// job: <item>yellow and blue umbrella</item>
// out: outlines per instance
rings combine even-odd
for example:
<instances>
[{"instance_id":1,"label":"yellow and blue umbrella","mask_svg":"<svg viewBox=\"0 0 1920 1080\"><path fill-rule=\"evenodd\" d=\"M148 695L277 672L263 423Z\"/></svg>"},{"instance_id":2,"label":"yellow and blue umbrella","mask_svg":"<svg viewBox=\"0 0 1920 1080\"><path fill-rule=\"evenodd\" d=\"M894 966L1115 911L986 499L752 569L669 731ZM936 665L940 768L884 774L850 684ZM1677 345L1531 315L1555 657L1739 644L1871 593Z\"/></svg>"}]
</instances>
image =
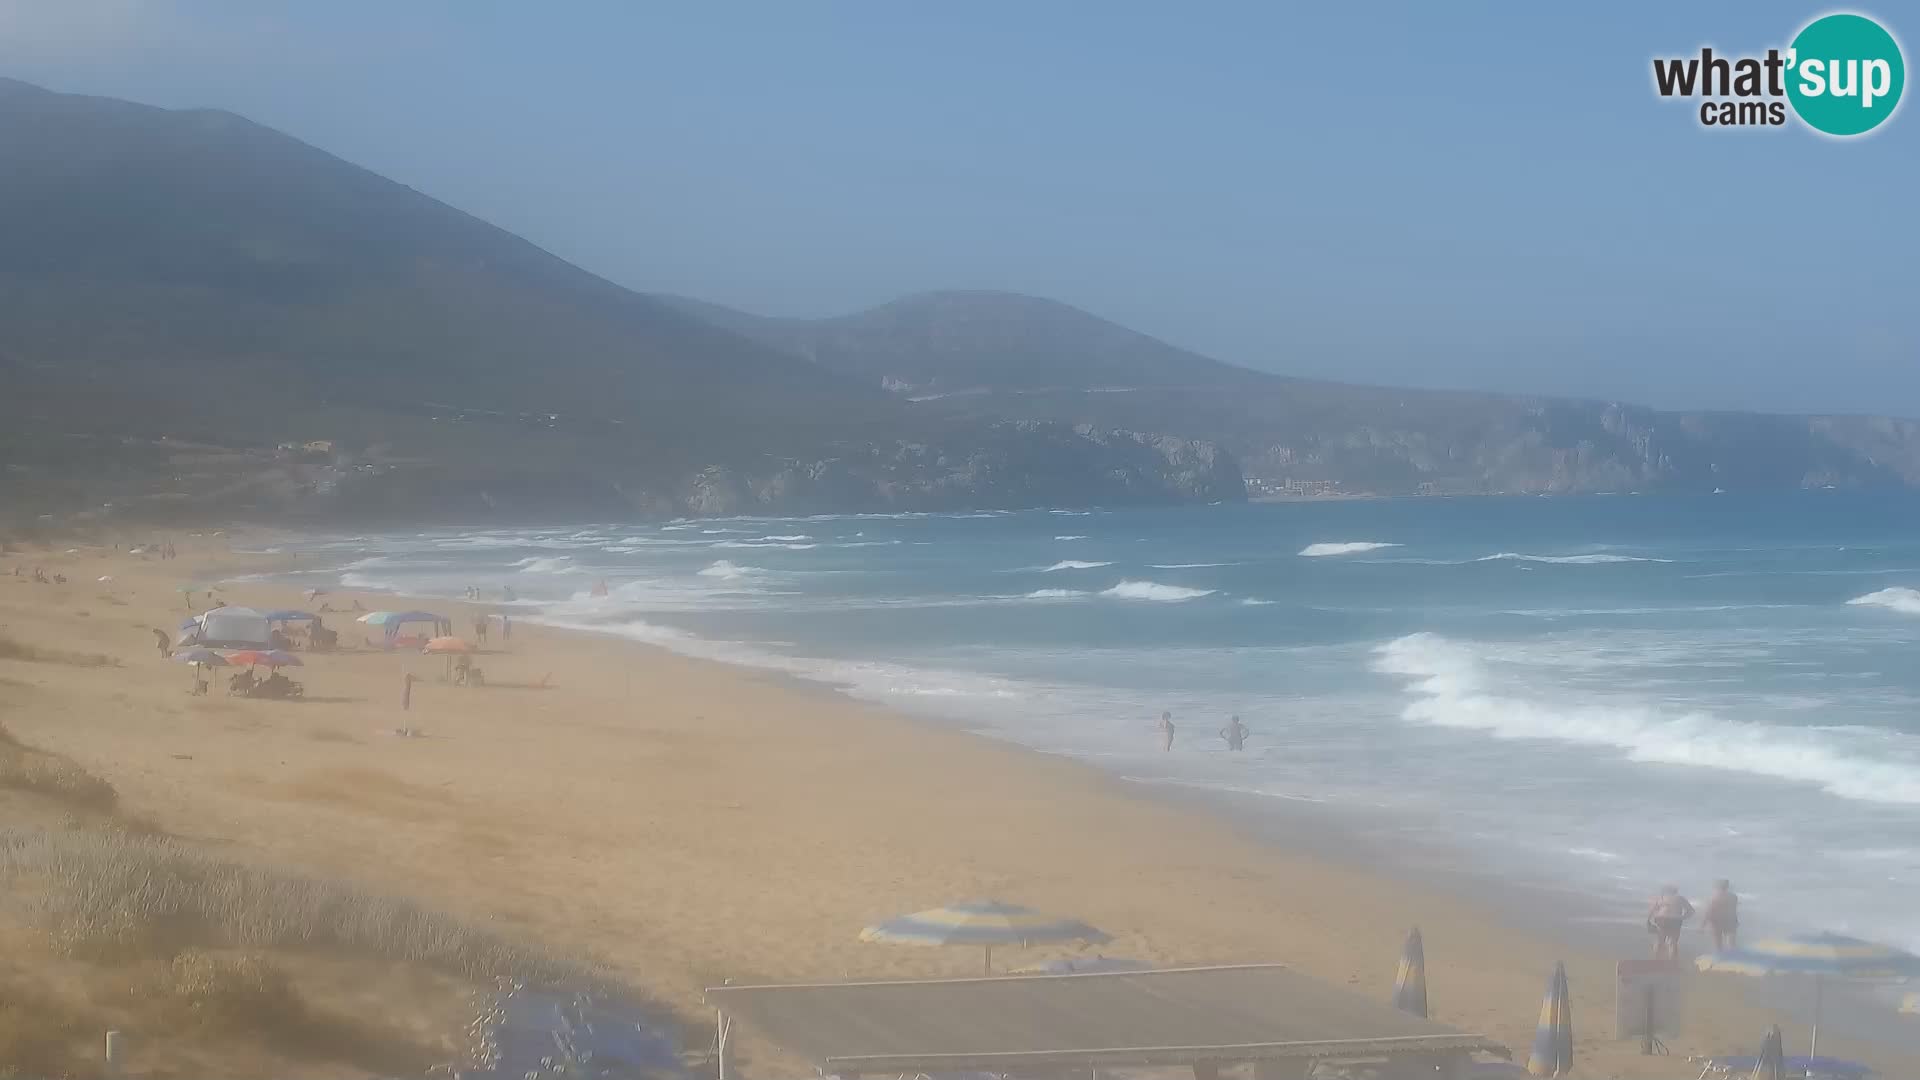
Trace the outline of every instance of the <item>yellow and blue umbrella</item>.
<instances>
[{"instance_id":1,"label":"yellow and blue umbrella","mask_svg":"<svg viewBox=\"0 0 1920 1080\"><path fill-rule=\"evenodd\" d=\"M1555 1077L1569 1075L1573 1065L1573 1041L1570 994L1564 963L1557 963L1542 1004L1534 1041L1526 1066L1529 1074L1539 1077Z\"/></svg>"},{"instance_id":2,"label":"yellow and blue umbrella","mask_svg":"<svg viewBox=\"0 0 1920 1080\"><path fill-rule=\"evenodd\" d=\"M986 900L964 902L894 918L867 928L859 935L862 941L926 946L979 945L985 949L986 970L990 973L992 946L1071 941L1099 943L1109 940L1107 935L1086 923L1073 919L1048 915L1019 906Z\"/></svg>"},{"instance_id":3,"label":"yellow and blue umbrella","mask_svg":"<svg viewBox=\"0 0 1920 1080\"><path fill-rule=\"evenodd\" d=\"M1415 926L1407 936L1397 971L1391 1002L1396 1009L1424 1018L1428 1016L1426 965L1423 942L1420 930Z\"/></svg>"},{"instance_id":4,"label":"yellow and blue umbrella","mask_svg":"<svg viewBox=\"0 0 1920 1080\"><path fill-rule=\"evenodd\" d=\"M1757 976L1792 974L1812 975L1815 980L1815 1004L1809 1055L1816 1054L1825 978L1898 978L1920 975L1920 956L1887 946L1832 933L1816 933L1763 940L1747 947L1699 957L1695 965L1702 971Z\"/></svg>"}]
</instances>

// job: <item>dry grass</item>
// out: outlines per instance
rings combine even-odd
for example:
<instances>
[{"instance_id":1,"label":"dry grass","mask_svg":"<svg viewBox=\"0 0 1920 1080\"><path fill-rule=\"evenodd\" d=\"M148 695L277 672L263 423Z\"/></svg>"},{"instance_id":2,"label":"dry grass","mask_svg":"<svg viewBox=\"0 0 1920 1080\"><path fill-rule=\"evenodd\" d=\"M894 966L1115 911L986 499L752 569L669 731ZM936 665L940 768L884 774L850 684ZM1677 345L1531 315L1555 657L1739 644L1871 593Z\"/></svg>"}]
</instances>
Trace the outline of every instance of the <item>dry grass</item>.
<instances>
[{"instance_id":1,"label":"dry grass","mask_svg":"<svg viewBox=\"0 0 1920 1080\"><path fill-rule=\"evenodd\" d=\"M102 653L84 653L33 646L6 635L0 635L0 659L7 659L34 662L56 663L77 666L97 667L102 666L120 666L119 660Z\"/></svg>"},{"instance_id":2,"label":"dry grass","mask_svg":"<svg viewBox=\"0 0 1920 1080\"><path fill-rule=\"evenodd\" d=\"M226 955L190 949L173 957L164 979L150 991L148 1001L171 1030L204 1040L247 1039L301 1057L342 1060L380 1072L419 1073L431 1063L432 1052L379 1025L331 1015L309 1007L284 972L256 953Z\"/></svg>"},{"instance_id":3,"label":"dry grass","mask_svg":"<svg viewBox=\"0 0 1920 1080\"><path fill-rule=\"evenodd\" d=\"M506 942L492 934L406 900L361 892L347 885L216 859L168 838L115 832L6 830L0 834L0 903L15 904L65 956L107 962L128 962L196 947L319 949L413 963L475 980L509 975L540 981L580 976L579 968L551 956Z\"/></svg>"},{"instance_id":4,"label":"dry grass","mask_svg":"<svg viewBox=\"0 0 1920 1080\"><path fill-rule=\"evenodd\" d=\"M111 783L90 773L68 758L22 744L0 724L0 788L11 788L44 796L75 808L110 814L117 807L118 795Z\"/></svg>"}]
</instances>

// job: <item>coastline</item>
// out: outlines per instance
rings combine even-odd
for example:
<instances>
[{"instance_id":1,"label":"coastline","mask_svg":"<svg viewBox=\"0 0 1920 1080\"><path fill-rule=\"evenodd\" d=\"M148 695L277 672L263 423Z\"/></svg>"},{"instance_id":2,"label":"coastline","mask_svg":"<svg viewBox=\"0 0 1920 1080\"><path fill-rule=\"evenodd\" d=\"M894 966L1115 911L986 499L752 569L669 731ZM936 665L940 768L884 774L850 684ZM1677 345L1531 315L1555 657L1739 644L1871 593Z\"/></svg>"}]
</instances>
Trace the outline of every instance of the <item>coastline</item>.
<instances>
[{"instance_id":1,"label":"coastline","mask_svg":"<svg viewBox=\"0 0 1920 1080\"><path fill-rule=\"evenodd\" d=\"M1746 1050L1767 1021L1801 1030L1801 1018L1750 1005L1740 980L1693 979L1688 1035L1671 1041L1676 1058L1646 1059L1611 1038L1613 936L1543 914L1556 906L1517 891L1507 906L1464 873L1460 888L1371 864L1322 813L1234 814L1231 801L1128 782L1088 764L857 700L819 683L682 655L610 634L516 622L512 651L486 654L487 690L421 685L410 713L397 709L399 671L432 676L434 659L373 651L316 657L304 676L315 700L297 705L217 699L167 714L174 726L118 715L102 726L63 723L121 698L175 704L185 677L152 659L152 642L125 618L108 635L67 615L62 632L129 656L113 686L58 679L9 712L10 724L101 769L170 832L442 902L465 914L602 958L613 972L692 1014L702 986L727 978L803 979L973 973L972 954L863 946L853 939L865 921L980 893L1083 916L1116 936L1107 951L1163 963L1279 961L1369 996L1385 998L1405 928L1420 924L1427 940L1436 1019L1503 1040L1524 1058L1547 970L1564 958L1573 976L1584 1075L1681 1076L1684 1054ZM173 589L196 559L169 565L90 553L70 559L134 583L143 615L179 607ZM251 581L228 587L232 603L289 604L295 588ZM198 563L271 574L288 560L207 552ZM1891 1069L1909 1055L1839 1037L1831 1048ZM477 605L429 599L465 632ZM428 738L401 740L380 734L403 722L424 727ZM329 600L370 602L376 593L338 588ZM351 742L313 741L318 729L343 731ZM1026 963L1063 951L1034 949L1013 954Z\"/></svg>"}]
</instances>

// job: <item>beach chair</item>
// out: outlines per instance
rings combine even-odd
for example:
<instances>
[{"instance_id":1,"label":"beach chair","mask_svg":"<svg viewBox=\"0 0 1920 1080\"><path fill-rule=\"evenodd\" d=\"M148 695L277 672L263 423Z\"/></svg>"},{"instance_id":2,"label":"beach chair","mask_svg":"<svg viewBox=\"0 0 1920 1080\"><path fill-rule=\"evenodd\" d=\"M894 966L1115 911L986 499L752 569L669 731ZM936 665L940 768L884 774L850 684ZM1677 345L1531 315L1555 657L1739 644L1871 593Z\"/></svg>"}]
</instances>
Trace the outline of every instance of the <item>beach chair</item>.
<instances>
[{"instance_id":1,"label":"beach chair","mask_svg":"<svg viewBox=\"0 0 1920 1080\"><path fill-rule=\"evenodd\" d=\"M1873 1075L1872 1070L1860 1063L1824 1056L1789 1056L1784 1059L1785 1075L1813 1080L1866 1080ZM1727 1080L1751 1076L1758 1062L1756 1057L1748 1055L1729 1055L1691 1059L1702 1063L1702 1069L1697 1080Z\"/></svg>"}]
</instances>

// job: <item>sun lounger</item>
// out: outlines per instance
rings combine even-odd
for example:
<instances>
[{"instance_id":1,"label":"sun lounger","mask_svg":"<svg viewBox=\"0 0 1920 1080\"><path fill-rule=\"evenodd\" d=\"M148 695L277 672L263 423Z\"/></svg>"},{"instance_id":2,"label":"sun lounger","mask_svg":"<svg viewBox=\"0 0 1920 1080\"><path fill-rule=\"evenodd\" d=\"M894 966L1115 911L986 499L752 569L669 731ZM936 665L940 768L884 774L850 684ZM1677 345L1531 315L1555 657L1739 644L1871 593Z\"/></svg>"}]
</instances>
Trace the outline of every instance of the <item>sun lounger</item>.
<instances>
[{"instance_id":1,"label":"sun lounger","mask_svg":"<svg viewBox=\"0 0 1920 1080\"><path fill-rule=\"evenodd\" d=\"M1788 1056L1784 1060L1785 1072L1787 1076L1806 1077L1810 1080L1863 1080L1872 1075L1872 1070L1860 1063L1829 1057ZM1715 1056L1697 1059L1703 1066L1698 1080L1720 1080L1724 1078L1750 1076L1759 1060L1752 1056Z\"/></svg>"}]
</instances>

